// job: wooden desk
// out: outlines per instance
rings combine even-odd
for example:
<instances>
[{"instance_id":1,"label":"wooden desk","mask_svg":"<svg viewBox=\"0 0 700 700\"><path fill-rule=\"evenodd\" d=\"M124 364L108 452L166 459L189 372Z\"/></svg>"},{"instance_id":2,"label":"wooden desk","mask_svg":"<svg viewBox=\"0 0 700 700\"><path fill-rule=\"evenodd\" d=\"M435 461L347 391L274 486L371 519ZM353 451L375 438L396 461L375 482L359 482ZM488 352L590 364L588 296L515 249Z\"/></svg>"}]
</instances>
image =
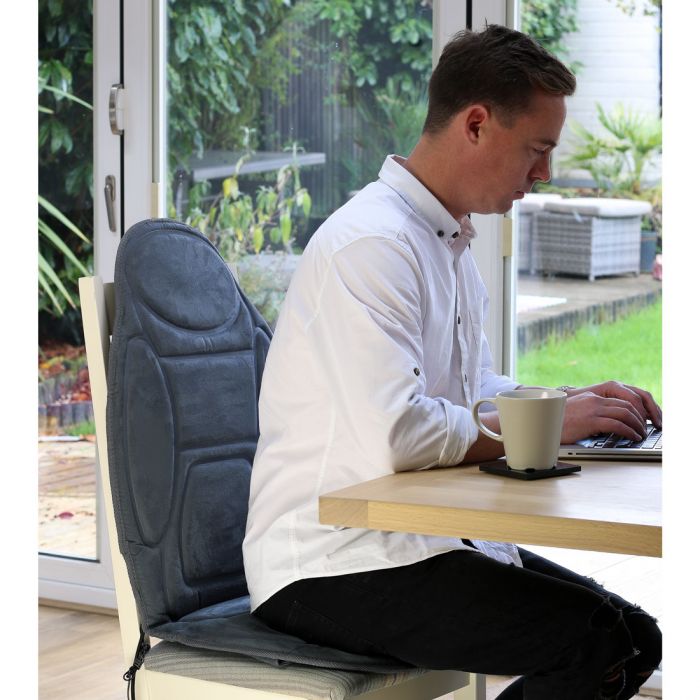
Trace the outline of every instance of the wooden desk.
<instances>
[{"instance_id":1,"label":"wooden desk","mask_svg":"<svg viewBox=\"0 0 700 700\"><path fill-rule=\"evenodd\" d=\"M535 481L522 481L486 474L474 466L398 473L322 495L319 504L320 522L324 524L512 542L555 547L661 557L661 463L606 462L581 460L581 473Z\"/></svg>"}]
</instances>

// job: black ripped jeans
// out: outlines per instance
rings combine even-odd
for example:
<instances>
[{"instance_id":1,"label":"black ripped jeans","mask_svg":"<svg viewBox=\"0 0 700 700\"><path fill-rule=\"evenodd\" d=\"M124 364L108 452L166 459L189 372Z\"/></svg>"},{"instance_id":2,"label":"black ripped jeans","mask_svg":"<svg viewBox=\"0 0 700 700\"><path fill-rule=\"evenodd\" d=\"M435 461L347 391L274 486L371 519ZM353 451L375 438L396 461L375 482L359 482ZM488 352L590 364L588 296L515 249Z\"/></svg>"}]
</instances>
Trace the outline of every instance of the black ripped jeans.
<instances>
[{"instance_id":1,"label":"black ripped jeans","mask_svg":"<svg viewBox=\"0 0 700 700\"><path fill-rule=\"evenodd\" d=\"M257 609L256 614L270 626L312 642L359 653L388 655L422 668L461 670L486 674L522 676L501 693L498 700L622 700L632 697L661 660L661 634L653 617L592 581L524 549L519 550L524 568L503 564L471 550L447 552L412 565L353 574L301 580L285 587Z\"/></svg>"}]
</instances>

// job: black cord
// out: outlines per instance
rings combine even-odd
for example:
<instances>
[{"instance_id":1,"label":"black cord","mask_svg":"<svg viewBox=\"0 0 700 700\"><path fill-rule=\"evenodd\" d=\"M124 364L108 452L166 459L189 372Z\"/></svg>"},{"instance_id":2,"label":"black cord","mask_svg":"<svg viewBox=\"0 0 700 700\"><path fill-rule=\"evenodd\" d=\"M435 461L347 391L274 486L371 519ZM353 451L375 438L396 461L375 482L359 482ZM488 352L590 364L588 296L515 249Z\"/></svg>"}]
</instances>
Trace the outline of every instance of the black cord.
<instances>
[{"instance_id":1,"label":"black cord","mask_svg":"<svg viewBox=\"0 0 700 700\"><path fill-rule=\"evenodd\" d=\"M146 655L150 649L150 644L146 641L144 630L140 626L140 636L132 666L124 673L123 678L127 683L127 700L135 700L135 677L136 673L141 667Z\"/></svg>"}]
</instances>

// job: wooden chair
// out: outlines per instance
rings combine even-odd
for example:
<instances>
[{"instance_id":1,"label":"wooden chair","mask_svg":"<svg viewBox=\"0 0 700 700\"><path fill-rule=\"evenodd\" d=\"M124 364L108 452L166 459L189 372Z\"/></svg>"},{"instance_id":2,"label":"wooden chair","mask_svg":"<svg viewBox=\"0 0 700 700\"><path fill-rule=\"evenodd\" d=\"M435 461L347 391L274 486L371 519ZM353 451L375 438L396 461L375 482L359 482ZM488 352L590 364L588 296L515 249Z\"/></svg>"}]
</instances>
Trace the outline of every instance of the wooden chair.
<instances>
[{"instance_id":1,"label":"wooden chair","mask_svg":"<svg viewBox=\"0 0 700 700\"><path fill-rule=\"evenodd\" d=\"M288 700L304 698L327 698L335 700L352 697L375 700L427 700L454 692L454 700L484 700L484 677L456 671L409 671L397 674L384 674L342 671L297 665L275 667L258 660L234 654L190 648L168 642L155 643L145 657L143 668L136 673L131 694L140 700L202 700ZM124 559L119 550L109 475L106 416L107 392L107 371L112 323L114 318L114 284L103 284L99 277L80 278L79 285L95 422L99 467L98 477L104 500L114 575L124 661L127 668L131 666L140 635L140 628L136 605Z\"/></svg>"}]
</instances>

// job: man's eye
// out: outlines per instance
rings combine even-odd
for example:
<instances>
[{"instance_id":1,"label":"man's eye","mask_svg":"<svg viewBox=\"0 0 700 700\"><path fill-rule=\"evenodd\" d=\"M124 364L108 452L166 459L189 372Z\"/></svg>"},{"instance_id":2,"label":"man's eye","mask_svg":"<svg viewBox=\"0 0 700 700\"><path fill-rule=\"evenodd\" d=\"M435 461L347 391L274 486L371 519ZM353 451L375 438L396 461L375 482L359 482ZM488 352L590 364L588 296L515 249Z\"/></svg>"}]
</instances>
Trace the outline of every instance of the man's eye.
<instances>
[{"instance_id":1,"label":"man's eye","mask_svg":"<svg viewBox=\"0 0 700 700\"><path fill-rule=\"evenodd\" d=\"M539 156L542 156L546 154L546 149L541 149L533 148L534 152Z\"/></svg>"}]
</instances>

